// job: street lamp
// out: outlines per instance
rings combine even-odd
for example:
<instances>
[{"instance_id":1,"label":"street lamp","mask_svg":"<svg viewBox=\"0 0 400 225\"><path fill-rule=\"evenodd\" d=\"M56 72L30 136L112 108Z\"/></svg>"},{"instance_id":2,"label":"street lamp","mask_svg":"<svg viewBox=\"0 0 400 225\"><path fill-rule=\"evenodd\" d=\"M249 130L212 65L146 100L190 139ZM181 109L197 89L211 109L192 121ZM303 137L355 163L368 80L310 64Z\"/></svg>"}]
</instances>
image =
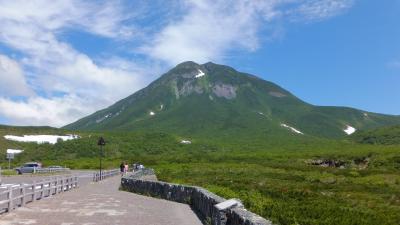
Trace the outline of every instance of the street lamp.
<instances>
[{"instance_id":1,"label":"street lamp","mask_svg":"<svg viewBox=\"0 0 400 225\"><path fill-rule=\"evenodd\" d=\"M100 137L97 144L100 146L100 180L102 180L102 165L103 149L103 145L104 147L106 143L103 137Z\"/></svg>"}]
</instances>

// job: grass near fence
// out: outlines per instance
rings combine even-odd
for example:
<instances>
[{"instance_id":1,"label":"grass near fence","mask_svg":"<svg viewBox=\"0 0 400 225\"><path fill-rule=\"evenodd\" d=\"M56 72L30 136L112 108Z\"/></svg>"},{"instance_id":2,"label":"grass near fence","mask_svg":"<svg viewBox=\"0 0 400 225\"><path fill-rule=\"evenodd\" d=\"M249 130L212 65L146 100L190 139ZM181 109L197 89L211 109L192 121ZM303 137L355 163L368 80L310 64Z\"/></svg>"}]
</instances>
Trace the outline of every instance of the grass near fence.
<instances>
[{"instance_id":1,"label":"grass near fence","mask_svg":"<svg viewBox=\"0 0 400 225\"><path fill-rule=\"evenodd\" d=\"M0 173L2 176L6 176L17 175L17 172L15 170L11 169L1 169Z\"/></svg>"}]
</instances>

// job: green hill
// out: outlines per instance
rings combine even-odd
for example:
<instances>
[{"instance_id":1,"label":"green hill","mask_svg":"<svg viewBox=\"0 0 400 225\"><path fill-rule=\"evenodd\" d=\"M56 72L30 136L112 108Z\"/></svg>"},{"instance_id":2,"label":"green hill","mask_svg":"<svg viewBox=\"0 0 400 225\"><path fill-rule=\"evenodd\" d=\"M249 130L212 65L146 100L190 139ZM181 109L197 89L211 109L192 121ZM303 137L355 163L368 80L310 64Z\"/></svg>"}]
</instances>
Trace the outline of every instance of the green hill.
<instances>
[{"instance_id":1,"label":"green hill","mask_svg":"<svg viewBox=\"0 0 400 225\"><path fill-rule=\"evenodd\" d=\"M261 79L255 76L237 71L230 67L211 63L200 65L193 62L185 62L172 69L145 88L105 109L99 111L64 127L66 129L78 130L139 131L166 132L191 138L196 137L214 138L228 141L235 138L250 139L257 139L274 138L278 136L304 136L311 136L331 138L339 138L348 135L343 131L351 127L360 130L389 125L400 124L400 117L372 113L350 108L340 107L324 107L311 105L301 100L286 90L273 83Z\"/></svg>"},{"instance_id":2,"label":"green hill","mask_svg":"<svg viewBox=\"0 0 400 225\"><path fill-rule=\"evenodd\" d=\"M387 127L383 127L371 130L362 131L354 133L351 137L351 139L352 139L359 143L369 144L373 144L394 145L400 145L400 126L391 126Z\"/></svg>"},{"instance_id":3,"label":"green hill","mask_svg":"<svg viewBox=\"0 0 400 225\"><path fill-rule=\"evenodd\" d=\"M3 135L44 134L67 134L72 132L52 128L18 127L0 126L0 155L5 156L5 149L9 148L24 149L23 153L19 154L12 162L12 167L28 161L40 161L45 165L62 165L77 169L97 169L99 164L99 148L96 142L101 135L106 139L104 165L108 168L115 168L122 161L143 163L147 167L154 168L160 180L201 186L227 198L240 198L248 209L270 219L276 224L311 224L315 225L338 224L397 224L400 219L400 158L398 146L370 145L356 143L345 140L333 140L308 137L296 138L281 137L270 139L249 141L241 139L228 142L215 140L208 138L194 138L191 144L180 144L181 137L177 135L136 131L132 132L73 131L81 137L74 140L57 142L55 145L17 142L4 139ZM317 162L340 162L342 166L327 166ZM3 169L9 165L4 157L0 157L0 165Z\"/></svg>"}]
</instances>

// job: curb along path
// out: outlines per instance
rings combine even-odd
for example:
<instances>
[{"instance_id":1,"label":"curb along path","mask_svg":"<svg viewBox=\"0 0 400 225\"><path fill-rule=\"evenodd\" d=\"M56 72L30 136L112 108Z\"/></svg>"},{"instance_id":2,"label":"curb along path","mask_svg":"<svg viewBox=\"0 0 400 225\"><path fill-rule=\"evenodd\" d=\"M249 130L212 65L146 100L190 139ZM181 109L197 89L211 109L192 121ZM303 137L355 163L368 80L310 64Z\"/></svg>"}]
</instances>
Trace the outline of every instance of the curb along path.
<instances>
[{"instance_id":1,"label":"curb along path","mask_svg":"<svg viewBox=\"0 0 400 225\"><path fill-rule=\"evenodd\" d=\"M80 187L79 189L33 203L4 215L0 217L0 225L17 225L21 224L48 225L107 224L133 224L142 225L146 224L157 225L173 225L177 224L188 225L200 225L202 224L195 214L188 205L138 195L131 193L118 190L120 183L121 176L116 176L97 183L91 183Z\"/></svg>"}]
</instances>

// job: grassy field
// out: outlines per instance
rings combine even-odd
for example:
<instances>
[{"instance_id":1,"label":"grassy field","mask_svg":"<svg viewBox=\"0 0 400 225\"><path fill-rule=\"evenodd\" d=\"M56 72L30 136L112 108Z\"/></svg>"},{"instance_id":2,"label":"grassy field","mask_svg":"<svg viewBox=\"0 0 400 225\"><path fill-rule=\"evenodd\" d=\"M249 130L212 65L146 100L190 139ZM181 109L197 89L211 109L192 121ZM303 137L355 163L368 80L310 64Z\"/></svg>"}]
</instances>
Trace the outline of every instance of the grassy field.
<instances>
[{"instance_id":1,"label":"grassy field","mask_svg":"<svg viewBox=\"0 0 400 225\"><path fill-rule=\"evenodd\" d=\"M400 217L400 183L399 162L393 162L392 158L398 156L398 148L391 148L379 149L379 153L372 148L356 148L348 153L341 152L305 151L300 149L296 152L255 152L249 153L237 152L204 156L201 162L185 162L156 165L157 172L160 179L178 183L192 184L202 186L226 198L240 198L249 209L279 224L398 224ZM340 159L350 162L360 156L369 155L371 159L369 168L361 169L355 164L343 169L308 165L304 162L310 158L333 158Z\"/></svg>"},{"instance_id":2,"label":"grassy field","mask_svg":"<svg viewBox=\"0 0 400 225\"><path fill-rule=\"evenodd\" d=\"M17 175L16 171L12 169L3 169L3 167L2 167L0 175L1 174L3 176L8 176Z\"/></svg>"},{"instance_id":3,"label":"grassy field","mask_svg":"<svg viewBox=\"0 0 400 225\"><path fill-rule=\"evenodd\" d=\"M329 140L309 138L297 138L277 137L266 139L228 141L215 139L193 139L190 145L179 144L182 137L160 133L107 133L77 132L82 138L78 140L60 142L55 145L11 142L0 137L0 154L5 154L5 148L18 148L26 150L13 161L13 167L27 161L41 161L45 165L61 165L81 169L98 168L99 149L96 144L99 136L104 136L107 142L105 150L105 165L110 168L117 167L122 160L130 162L141 162L146 166L155 168L159 179L171 182L202 186L226 198L240 198L247 208L279 224L397 224L400 219L400 145L372 145L355 143L348 140ZM1 137L6 134L51 133L61 134L70 132L43 128L38 130L21 128L13 130L3 126L0 130ZM7 161L3 157L0 166L7 167ZM327 162L330 162L341 166L326 166Z\"/></svg>"}]
</instances>

